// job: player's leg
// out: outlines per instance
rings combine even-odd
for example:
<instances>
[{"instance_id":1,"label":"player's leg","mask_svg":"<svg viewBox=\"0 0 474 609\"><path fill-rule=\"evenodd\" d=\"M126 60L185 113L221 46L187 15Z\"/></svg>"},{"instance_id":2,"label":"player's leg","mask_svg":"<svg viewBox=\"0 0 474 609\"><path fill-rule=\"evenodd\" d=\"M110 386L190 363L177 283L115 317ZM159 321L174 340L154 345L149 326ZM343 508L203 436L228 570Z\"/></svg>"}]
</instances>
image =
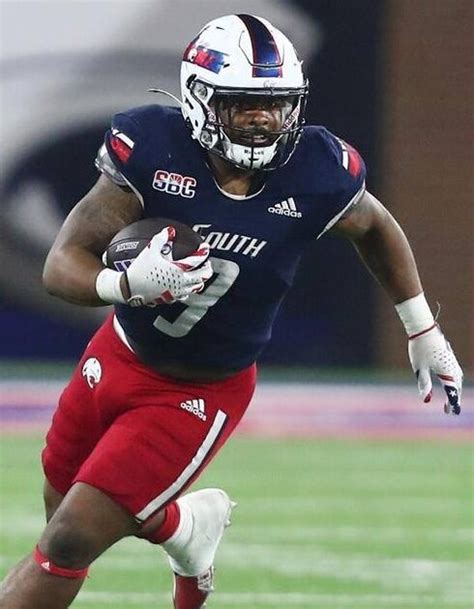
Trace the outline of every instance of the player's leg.
<instances>
[{"instance_id":1,"label":"player's leg","mask_svg":"<svg viewBox=\"0 0 474 609\"><path fill-rule=\"evenodd\" d=\"M231 512L235 504L222 489L203 489L185 495L168 506L160 515L164 514L164 522L153 531L153 522L147 523L139 535L154 543L160 544L168 555L175 581L173 593L174 605L176 609L200 609L213 589L214 571L214 559L225 529L230 523Z\"/></svg>"},{"instance_id":2,"label":"player's leg","mask_svg":"<svg viewBox=\"0 0 474 609\"><path fill-rule=\"evenodd\" d=\"M40 538L36 550L12 570L4 581L0 589L0 609L66 609L74 599L81 587L86 576L89 565L108 548L121 538L137 533L137 524L130 514L100 490L83 483L77 483L71 488L50 520Z\"/></svg>"},{"instance_id":3,"label":"player's leg","mask_svg":"<svg viewBox=\"0 0 474 609\"><path fill-rule=\"evenodd\" d=\"M150 464L156 457L156 470L161 472L155 483L155 495L142 496L142 507L136 513L136 518L144 521L139 536L144 537L153 543L161 544L168 554L175 581L174 592L175 609L200 609L212 590L214 558L225 529L230 523L231 512L234 504L223 490L217 489L204 489L185 495L169 503L170 497L178 496L195 480L228 439L243 415L252 395L256 370L250 369L226 381L198 387L194 386L175 388L171 392L179 392L175 399L170 391L165 393L167 401L166 416L157 418L154 426L146 425L142 434L153 428L162 439L157 445L162 447L160 454L147 456ZM161 516L162 505L166 505L161 527L154 522L155 508ZM225 403L225 413L220 407Z\"/></svg>"}]
</instances>

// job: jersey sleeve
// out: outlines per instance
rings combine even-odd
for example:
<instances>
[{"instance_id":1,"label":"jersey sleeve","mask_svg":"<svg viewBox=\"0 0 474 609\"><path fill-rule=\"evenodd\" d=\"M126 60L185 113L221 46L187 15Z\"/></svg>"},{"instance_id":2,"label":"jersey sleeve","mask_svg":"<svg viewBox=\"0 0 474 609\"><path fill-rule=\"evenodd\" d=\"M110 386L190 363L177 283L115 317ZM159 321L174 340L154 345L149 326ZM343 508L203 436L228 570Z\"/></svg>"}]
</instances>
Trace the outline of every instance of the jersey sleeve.
<instances>
[{"instance_id":1,"label":"jersey sleeve","mask_svg":"<svg viewBox=\"0 0 474 609\"><path fill-rule=\"evenodd\" d=\"M145 146L144 138L139 124L133 117L126 113L121 113L113 116L110 129L106 132L103 145L99 150L95 163L98 169L118 185L122 187L128 187L133 190L143 205L143 197L140 191L140 165L138 161L139 150Z\"/></svg>"},{"instance_id":2,"label":"jersey sleeve","mask_svg":"<svg viewBox=\"0 0 474 609\"><path fill-rule=\"evenodd\" d=\"M356 149L346 142L332 134L325 129L322 136L330 161L329 181L331 185L331 194L329 198L328 214L324 226L317 236L318 239L335 225L341 219L350 213L352 209L361 199L365 191L366 166L362 158Z\"/></svg>"},{"instance_id":3,"label":"jersey sleeve","mask_svg":"<svg viewBox=\"0 0 474 609\"><path fill-rule=\"evenodd\" d=\"M98 171L105 175L115 184L125 190L131 190L126 179L113 162L107 150L105 143L103 143L99 149L95 161L95 165Z\"/></svg>"}]
</instances>

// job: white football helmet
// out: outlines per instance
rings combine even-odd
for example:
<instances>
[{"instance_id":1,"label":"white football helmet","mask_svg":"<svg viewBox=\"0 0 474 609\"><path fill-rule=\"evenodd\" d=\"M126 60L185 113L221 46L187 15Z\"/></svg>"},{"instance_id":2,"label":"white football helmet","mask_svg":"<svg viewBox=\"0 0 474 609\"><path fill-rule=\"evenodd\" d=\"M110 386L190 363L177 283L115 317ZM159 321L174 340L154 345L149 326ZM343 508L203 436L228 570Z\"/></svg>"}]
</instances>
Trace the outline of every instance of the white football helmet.
<instances>
[{"instance_id":1,"label":"white football helmet","mask_svg":"<svg viewBox=\"0 0 474 609\"><path fill-rule=\"evenodd\" d=\"M264 19L250 15L243 14L220 17L208 23L185 50L181 66L182 112L193 136L202 147L241 168L270 170L281 166L287 162L294 150L303 129L308 83L303 74L301 64L291 43L281 32ZM230 108L235 104L255 103L257 99L263 104L279 108L281 125L277 131L261 133L233 126Z\"/></svg>"}]
</instances>

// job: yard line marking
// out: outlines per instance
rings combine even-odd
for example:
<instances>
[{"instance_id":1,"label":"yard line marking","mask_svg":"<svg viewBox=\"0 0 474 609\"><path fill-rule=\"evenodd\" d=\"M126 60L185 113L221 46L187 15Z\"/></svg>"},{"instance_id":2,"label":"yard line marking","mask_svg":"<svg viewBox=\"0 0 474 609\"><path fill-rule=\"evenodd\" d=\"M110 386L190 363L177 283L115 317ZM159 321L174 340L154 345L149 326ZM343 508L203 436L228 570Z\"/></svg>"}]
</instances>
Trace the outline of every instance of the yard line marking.
<instances>
[{"instance_id":1,"label":"yard line marking","mask_svg":"<svg viewBox=\"0 0 474 609\"><path fill-rule=\"evenodd\" d=\"M439 541L457 544L471 544L474 540L474 528L444 529L431 528L397 527L336 526L330 525L326 527L300 526L291 527L273 526L260 527L256 526L245 526L245 533L250 539L270 543L292 543L292 541L336 540L353 541L365 541L375 538L379 541L401 542L427 538L431 541ZM240 525L236 524L235 529Z\"/></svg>"},{"instance_id":2,"label":"yard line marking","mask_svg":"<svg viewBox=\"0 0 474 609\"><path fill-rule=\"evenodd\" d=\"M240 499L240 504L249 510L253 509L255 513L274 513L275 505L278 505L278 512L284 514L299 514L303 513L318 514L332 512L353 514L358 505L348 501L347 494L335 496L320 496L315 497L303 496L281 496L273 495L265 497L249 497ZM365 515L382 512L386 515L396 514L401 517L406 516L425 515L429 509L431 515L444 515L448 512L456 513L464 507L469 508L470 504L470 498L444 497L438 503L434 503L434 496L403 496L403 511L400 511L400 507L394 503L393 497L384 498L378 497L365 497L363 507Z\"/></svg>"},{"instance_id":3,"label":"yard line marking","mask_svg":"<svg viewBox=\"0 0 474 609\"><path fill-rule=\"evenodd\" d=\"M394 587L408 593L431 591L440 595L463 594L472 596L472 586L471 582L472 564L469 560L447 560L439 561L411 558L384 558L377 554L346 554L342 556L333 551L317 550L311 547L289 545L277 550L271 546L263 544L244 544L228 543L220 549L217 564L224 568L231 568L235 571L252 568L262 568L290 579L312 576L328 576L335 579L375 582L389 589ZM146 552L142 555L122 555L115 549L105 555L93 566L97 571L122 570L141 571L167 569L161 553ZM11 564L12 558L9 554L0 555L0 560L4 565Z\"/></svg>"},{"instance_id":4,"label":"yard line marking","mask_svg":"<svg viewBox=\"0 0 474 609\"><path fill-rule=\"evenodd\" d=\"M418 558L386 558L376 551L372 554L356 553L341 555L331 550L319 550L312 547L286 545L279 549L263 544L246 544L226 543L220 550L218 562L223 566L235 569L250 568L263 568L277 574L282 577L299 579L305 576L325 576L338 579L378 583L388 590L396 586L397 590L427 591L432 590L440 594L446 594L454 591L472 596L472 563L468 560L433 560Z\"/></svg>"},{"instance_id":5,"label":"yard line marking","mask_svg":"<svg viewBox=\"0 0 474 609\"><path fill-rule=\"evenodd\" d=\"M265 604L271 607L277 606L292 607L300 605L314 607L319 606L323 607L339 605L344 605L349 607L363 603L371 607L382 605L390 606L395 605L399 608L401 604L419 607L423 601L436 602L438 599L432 595L406 594L370 594L364 593L359 595L355 593L350 594L288 593L281 592L229 593L221 592L216 595L220 603L235 606L254 606L258 604ZM84 603L96 602L113 605L119 603L125 603L141 606L145 603L164 603L170 601L170 594L143 592L125 592L91 591L83 590L79 594L75 602L79 604ZM459 605L465 605L467 598L449 597L450 606Z\"/></svg>"}]
</instances>

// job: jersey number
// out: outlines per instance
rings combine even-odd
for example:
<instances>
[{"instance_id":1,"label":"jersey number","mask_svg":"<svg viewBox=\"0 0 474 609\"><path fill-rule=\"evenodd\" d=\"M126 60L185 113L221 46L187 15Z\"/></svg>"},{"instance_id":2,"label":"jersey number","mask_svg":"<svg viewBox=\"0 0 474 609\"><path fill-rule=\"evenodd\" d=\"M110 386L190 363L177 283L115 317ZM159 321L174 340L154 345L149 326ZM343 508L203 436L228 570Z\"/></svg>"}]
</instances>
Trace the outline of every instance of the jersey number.
<instances>
[{"instance_id":1,"label":"jersey number","mask_svg":"<svg viewBox=\"0 0 474 609\"><path fill-rule=\"evenodd\" d=\"M160 315L155 320L153 326L165 334L174 338L180 338L186 336L190 331L205 315L210 307L214 306L217 302L230 288L235 281L240 272L240 268L235 262L227 260L211 257L212 268L216 277L201 293L192 295L185 301L186 309L172 322L168 321Z\"/></svg>"}]
</instances>

